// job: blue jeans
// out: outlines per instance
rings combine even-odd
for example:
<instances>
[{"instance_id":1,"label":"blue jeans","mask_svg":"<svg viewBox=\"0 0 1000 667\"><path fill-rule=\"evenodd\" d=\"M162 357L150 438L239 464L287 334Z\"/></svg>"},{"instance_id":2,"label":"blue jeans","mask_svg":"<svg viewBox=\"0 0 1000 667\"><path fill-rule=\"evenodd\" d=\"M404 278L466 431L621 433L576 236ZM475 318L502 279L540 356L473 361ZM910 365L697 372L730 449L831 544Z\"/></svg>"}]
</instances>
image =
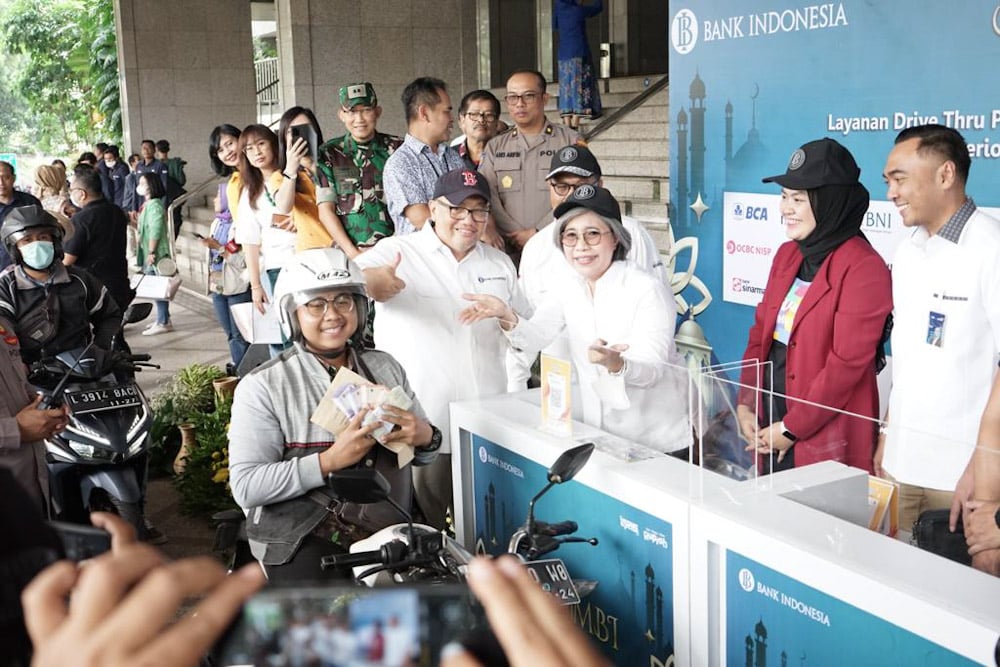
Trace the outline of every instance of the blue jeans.
<instances>
[{"instance_id":1,"label":"blue jeans","mask_svg":"<svg viewBox=\"0 0 1000 667\"><path fill-rule=\"evenodd\" d=\"M238 367L242 360L249 346L242 336L231 315L230 309L231 305L250 302L252 298L251 291L247 291L231 295L212 294L213 305L219 322L223 330L226 334L232 360L234 367Z\"/></svg>"},{"instance_id":2,"label":"blue jeans","mask_svg":"<svg viewBox=\"0 0 1000 667\"><path fill-rule=\"evenodd\" d=\"M157 323L163 325L170 323L169 305L169 301L165 300L156 300L155 303L157 315Z\"/></svg>"}]
</instances>

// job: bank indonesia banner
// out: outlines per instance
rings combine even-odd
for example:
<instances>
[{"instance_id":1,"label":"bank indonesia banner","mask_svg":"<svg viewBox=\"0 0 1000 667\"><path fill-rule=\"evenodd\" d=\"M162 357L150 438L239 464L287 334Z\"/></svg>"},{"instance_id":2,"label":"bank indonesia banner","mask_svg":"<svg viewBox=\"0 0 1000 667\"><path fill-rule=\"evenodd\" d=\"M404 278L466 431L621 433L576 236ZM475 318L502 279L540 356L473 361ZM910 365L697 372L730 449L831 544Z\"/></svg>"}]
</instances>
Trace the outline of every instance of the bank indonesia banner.
<instances>
[{"instance_id":1,"label":"bank indonesia banner","mask_svg":"<svg viewBox=\"0 0 1000 667\"><path fill-rule=\"evenodd\" d=\"M569 608L574 619L616 665L623 667L667 667L674 664L673 563L672 525L582 484L572 481L552 488L535 506L535 518L550 522L573 520L580 526L575 535L598 538L599 545L565 544L549 556L564 560L572 578L598 581L598 587L577 606ZM476 550L496 555L505 552L510 536L525 521L529 500L546 485L546 468L475 434L472 439Z\"/></svg>"},{"instance_id":2,"label":"bank indonesia banner","mask_svg":"<svg viewBox=\"0 0 1000 667\"><path fill-rule=\"evenodd\" d=\"M1000 95L996 95L996 69L1000 59L1000 1L991 0L943 3L938 0L855 0L833 3L793 1L700 0L670 3L670 117L671 219L674 236L698 238L697 274L713 297L709 307L697 316L718 361L732 361L742 356L755 305L761 298L773 256L785 239L775 184L761 184L761 178L784 172L793 149L808 141L828 136L844 144L856 157L873 200L862 230L889 263L899 240L909 233L887 195L881 173L895 135L907 126L936 122L957 128L966 138L973 161L967 192L996 218L1000 214L1000 159ZM691 294L688 302L699 302L700 296Z\"/></svg>"},{"instance_id":3,"label":"bank indonesia banner","mask_svg":"<svg viewBox=\"0 0 1000 667\"><path fill-rule=\"evenodd\" d=\"M937 667L977 664L919 636L771 569L734 551L726 551L725 603L726 615L724 664L756 667L793 665L826 666L892 664L897 665L933 665Z\"/></svg>"}]
</instances>

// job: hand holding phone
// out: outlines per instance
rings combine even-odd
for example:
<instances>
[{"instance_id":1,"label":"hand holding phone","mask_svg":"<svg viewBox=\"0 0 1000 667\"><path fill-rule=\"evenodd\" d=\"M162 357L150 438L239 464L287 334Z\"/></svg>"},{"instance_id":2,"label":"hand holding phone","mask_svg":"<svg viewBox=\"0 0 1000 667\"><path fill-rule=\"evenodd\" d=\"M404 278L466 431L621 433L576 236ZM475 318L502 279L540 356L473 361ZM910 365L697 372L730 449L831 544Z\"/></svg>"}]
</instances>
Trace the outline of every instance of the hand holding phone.
<instances>
[{"instance_id":1,"label":"hand holding phone","mask_svg":"<svg viewBox=\"0 0 1000 667\"><path fill-rule=\"evenodd\" d=\"M291 137L290 146L294 143L296 139L301 138L306 142L307 150L306 156L315 164L318 151L318 137L314 127L310 124L303 124L299 125L294 125L290 126Z\"/></svg>"}]
</instances>

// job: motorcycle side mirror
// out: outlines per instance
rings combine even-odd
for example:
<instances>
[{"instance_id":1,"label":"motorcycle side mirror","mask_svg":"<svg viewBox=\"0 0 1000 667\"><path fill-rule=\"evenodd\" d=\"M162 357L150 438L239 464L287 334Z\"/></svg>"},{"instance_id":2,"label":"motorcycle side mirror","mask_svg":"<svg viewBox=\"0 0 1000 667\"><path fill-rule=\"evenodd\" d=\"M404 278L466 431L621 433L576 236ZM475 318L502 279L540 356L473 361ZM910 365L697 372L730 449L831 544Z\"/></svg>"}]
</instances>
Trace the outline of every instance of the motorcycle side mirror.
<instances>
[{"instance_id":1,"label":"motorcycle side mirror","mask_svg":"<svg viewBox=\"0 0 1000 667\"><path fill-rule=\"evenodd\" d=\"M152 311L153 304L149 302L140 302L131 304L127 307L123 316L123 325L137 323L147 318Z\"/></svg>"},{"instance_id":2,"label":"motorcycle side mirror","mask_svg":"<svg viewBox=\"0 0 1000 667\"><path fill-rule=\"evenodd\" d=\"M384 501L388 499L391 488L389 483L381 473L373 469L346 469L331 473L327 478L327 487L339 498L345 501L361 504L369 504Z\"/></svg>"},{"instance_id":3,"label":"motorcycle side mirror","mask_svg":"<svg viewBox=\"0 0 1000 667\"><path fill-rule=\"evenodd\" d=\"M547 475L548 481L553 484L560 484L571 480L587 463L595 447L594 443L585 443L562 453L549 469Z\"/></svg>"}]
</instances>

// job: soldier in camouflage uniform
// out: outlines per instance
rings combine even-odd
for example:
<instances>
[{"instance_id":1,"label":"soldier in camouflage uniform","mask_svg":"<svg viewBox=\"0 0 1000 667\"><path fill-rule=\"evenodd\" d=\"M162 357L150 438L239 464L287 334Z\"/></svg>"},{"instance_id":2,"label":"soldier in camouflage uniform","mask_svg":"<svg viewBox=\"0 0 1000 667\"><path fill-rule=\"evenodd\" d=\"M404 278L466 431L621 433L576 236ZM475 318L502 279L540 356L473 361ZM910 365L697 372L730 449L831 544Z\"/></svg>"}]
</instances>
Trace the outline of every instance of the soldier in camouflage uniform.
<instances>
[{"instance_id":1,"label":"soldier in camouflage uniform","mask_svg":"<svg viewBox=\"0 0 1000 667\"><path fill-rule=\"evenodd\" d=\"M339 89L340 110L338 115L349 133L326 142L319 150L317 169L315 175L320 216L330 229L341 231L334 234L334 242L352 259L380 239L393 234L394 226L385 206L382 184L382 173L386 160L403 141L400 137L377 133L376 123L382 111L371 83L364 82L345 86Z\"/></svg>"}]
</instances>

